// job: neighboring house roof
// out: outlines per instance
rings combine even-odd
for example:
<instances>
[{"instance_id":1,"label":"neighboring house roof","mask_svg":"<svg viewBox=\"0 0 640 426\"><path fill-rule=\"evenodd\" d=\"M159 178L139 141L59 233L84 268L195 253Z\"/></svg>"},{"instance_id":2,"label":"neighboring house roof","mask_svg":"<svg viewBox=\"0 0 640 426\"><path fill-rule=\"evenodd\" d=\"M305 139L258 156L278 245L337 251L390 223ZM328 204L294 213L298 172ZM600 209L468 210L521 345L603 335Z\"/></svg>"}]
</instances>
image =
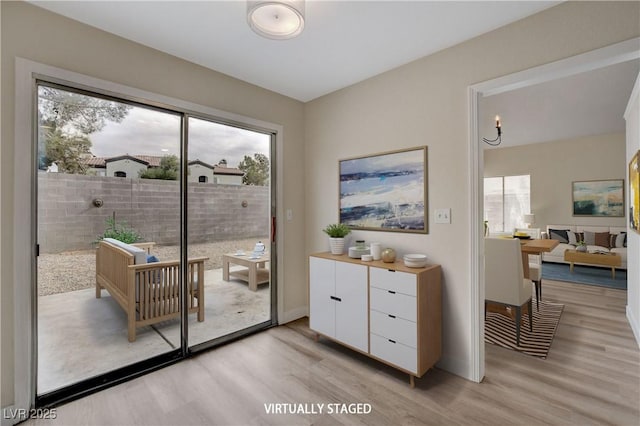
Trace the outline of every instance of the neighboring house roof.
<instances>
[{"instance_id":1,"label":"neighboring house roof","mask_svg":"<svg viewBox=\"0 0 640 426\"><path fill-rule=\"evenodd\" d=\"M215 167L198 159L197 160L189 161L188 164L189 166L194 165L200 165L202 166L213 170L214 168Z\"/></svg>"},{"instance_id":2,"label":"neighboring house roof","mask_svg":"<svg viewBox=\"0 0 640 426\"><path fill-rule=\"evenodd\" d=\"M82 159L82 163L90 167L99 168L104 168L106 167L105 158L103 157L98 157L92 156L94 157L84 158Z\"/></svg>"},{"instance_id":3,"label":"neighboring house roof","mask_svg":"<svg viewBox=\"0 0 640 426\"><path fill-rule=\"evenodd\" d=\"M214 173L214 174L221 175L232 175L243 176L244 172L242 170L235 168L231 168L217 165L213 167Z\"/></svg>"},{"instance_id":4,"label":"neighboring house roof","mask_svg":"<svg viewBox=\"0 0 640 426\"><path fill-rule=\"evenodd\" d=\"M164 156L159 156L139 155L135 155L134 157L138 159L140 159L147 162L150 168L151 167L159 167L161 161Z\"/></svg>"},{"instance_id":5,"label":"neighboring house roof","mask_svg":"<svg viewBox=\"0 0 640 426\"><path fill-rule=\"evenodd\" d=\"M125 155L113 157L97 157L95 156L82 159L83 164L91 167L98 168L105 168L107 162L111 162L120 160L125 159L129 159L151 167L159 167L162 156L134 155L125 154Z\"/></svg>"},{"instance_id":6,"label":"neighboring house roof","mask_svg":"<svg viewBox=\"0 0 640 426\"><path fill-rule=\"evenodd\" d=\"M107 163L127 159L140 163L149 167L159 167L162 156L136 155L125 154L120 156L104 158L106 157L89 157L82 160L85 165L96 168L105 168ZM214 175L244 176L245 173L240 169L227 167L223 165L215 165L213 166L198 159L188 162L188 166L195 165L199 165L213 170Z\"/></svg>"},{"instance_id":7,"label":"neighboring house roof","mask_svg":"<svg viewBox=\"0 0 640 426\"><path fill-rule=\"evenodd\" d=\"M151 164L147 161L138 157L129 155L130 154L128 154L120 156L107 158L106 157L105 162L108 163L128 159L142 164L147 166L151 166Z\"/></svg>"}]
</instances>

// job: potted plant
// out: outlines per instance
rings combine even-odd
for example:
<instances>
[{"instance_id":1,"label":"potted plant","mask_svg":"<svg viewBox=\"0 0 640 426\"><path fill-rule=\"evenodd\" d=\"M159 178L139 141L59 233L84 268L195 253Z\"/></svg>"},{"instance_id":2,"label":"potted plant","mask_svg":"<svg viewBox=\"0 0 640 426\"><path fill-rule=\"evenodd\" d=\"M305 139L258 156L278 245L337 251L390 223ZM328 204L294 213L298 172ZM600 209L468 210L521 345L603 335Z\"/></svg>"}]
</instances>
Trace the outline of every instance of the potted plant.
<instances>
[{"instance_id":1,"label":"potted plant","mask_svg":"<svg viewBox=\"0 0 640 426\"><path fill-rule=\"evenodd\" d=\"M330 245L330 249L332 254L341 255L344 251L344 237L350 233L351 229L347 225L340 223L336 224L330 224L322 230L329 236Z\"/></svg>"},{"instance_id":2,"label":"potted plant","mask_svg":"<svg viewBox=\"0 0 640 426\"><path fill-rule=\"evenodd\" d=\"M576 251L581 252L586 252L587 250L587 246L584 241L578 241L576 247Z\"/></svg>"}]
</instances>

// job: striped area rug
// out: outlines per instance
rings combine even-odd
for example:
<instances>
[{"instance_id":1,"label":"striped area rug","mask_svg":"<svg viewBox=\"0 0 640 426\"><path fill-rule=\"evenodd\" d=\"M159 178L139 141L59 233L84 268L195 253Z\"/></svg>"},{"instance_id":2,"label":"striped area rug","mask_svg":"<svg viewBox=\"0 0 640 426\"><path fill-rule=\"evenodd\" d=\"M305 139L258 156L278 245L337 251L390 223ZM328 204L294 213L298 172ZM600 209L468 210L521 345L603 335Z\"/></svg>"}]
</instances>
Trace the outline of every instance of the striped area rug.
<instances>
[{"instance_id":1,"label":"striped area rug","mask_svg":"<svg viewBox=\"0 0 640 426\"><path fill-rule=\"evenodd\" d=\"M539 312L536 308L536 303L534 298L533 303L533 331L529 332L529 321L528 314L523 314L520 330L520 346L516 346L516 333L515 320L503 314L489 312L486 317L485 324L485 342L521 352L525 354L545 359L547 356L564 307L565 305L541 301Z\"/></svg>"}]
</instances>

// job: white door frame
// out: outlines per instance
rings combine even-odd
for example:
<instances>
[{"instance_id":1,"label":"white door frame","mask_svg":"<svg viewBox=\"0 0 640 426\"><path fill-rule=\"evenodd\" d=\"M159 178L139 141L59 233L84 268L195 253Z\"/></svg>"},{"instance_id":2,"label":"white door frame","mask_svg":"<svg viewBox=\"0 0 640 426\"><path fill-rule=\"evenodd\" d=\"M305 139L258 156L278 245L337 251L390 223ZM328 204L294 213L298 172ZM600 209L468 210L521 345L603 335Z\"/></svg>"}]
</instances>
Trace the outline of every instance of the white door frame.
<instances>
[{"instance_id":1,"label":"white door frame","mask_svg":"<svg viewBox=\"0 0 640 426\"><path fill-rule=\"evenodd\" d=\"M276 134L276 210L278 218L284 217L283 198L283 126L158 94L17 57L15 67L15 117L14 162L21 167L16 167L14 178L14 237L13 241L14 255L13 269L14 275L14 398L13 408L28 410L34 405L36 384L34 372L37 364L35 353L34 293L36 289L33 278L35 268L31 261L35 250L34 243L35 221L34 212L35 194L32 188L33 171L31 165L34 159L33 126L36 109L33 91L35 77L42 76L71 82L92 89L97 89L160 104L174 106L183 110L192 111L270 131ZM281 323L284 316L284 227L279 225L276 229L276 239L278 246L277 273L277 318Z\"/></svg>"},{"instance_id":2,"label":"white door frame","mask_svg":"<svg viewBox=\"0 0 640 426\"><path fill-rule=\"evenodd\" d=\"M490 96L573 75L640 58L640 37L629 40L540 66L470 86L468 91L469 101L469 161L470 179L469 204L471 209L470 222L470 295L471 301L470 332L471 362L471 380L481 382L484 376L485 356L483 334L484 336L484 303L485 285L484 281L483 224L483 152L478 131L478 102L481 96Z\"/></svg>"}]
</instances>

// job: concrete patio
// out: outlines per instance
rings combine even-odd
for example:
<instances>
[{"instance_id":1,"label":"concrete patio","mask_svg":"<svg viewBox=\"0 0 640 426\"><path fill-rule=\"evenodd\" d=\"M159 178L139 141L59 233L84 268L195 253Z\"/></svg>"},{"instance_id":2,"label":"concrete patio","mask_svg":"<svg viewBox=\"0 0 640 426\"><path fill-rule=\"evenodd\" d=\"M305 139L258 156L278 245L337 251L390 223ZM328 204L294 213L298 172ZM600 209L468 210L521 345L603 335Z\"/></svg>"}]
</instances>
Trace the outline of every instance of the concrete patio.
<instances>
[{"instance_id":1,"label":"concrete patio","mask_svg":"<svg viewBox=\"0 0 640 426\"><path fill-rule=\"evenodd\" d=\"M127 322L125 313L113 298L103 289L101 299L96 299L94 287L81 290L38 297L38 376L37 393L42 394L96 375L167 352L180 346L180 320L176 319L138 328L136 341L130 343L127 338ZM189 316L189 346L217 338L268 320L270 316L270 284L261 285L255 293L249 290L246 282L238 280L222 281L222 269L205 270L205 322L198 322L195 313Z\"/></svg>"}]
</instances>

